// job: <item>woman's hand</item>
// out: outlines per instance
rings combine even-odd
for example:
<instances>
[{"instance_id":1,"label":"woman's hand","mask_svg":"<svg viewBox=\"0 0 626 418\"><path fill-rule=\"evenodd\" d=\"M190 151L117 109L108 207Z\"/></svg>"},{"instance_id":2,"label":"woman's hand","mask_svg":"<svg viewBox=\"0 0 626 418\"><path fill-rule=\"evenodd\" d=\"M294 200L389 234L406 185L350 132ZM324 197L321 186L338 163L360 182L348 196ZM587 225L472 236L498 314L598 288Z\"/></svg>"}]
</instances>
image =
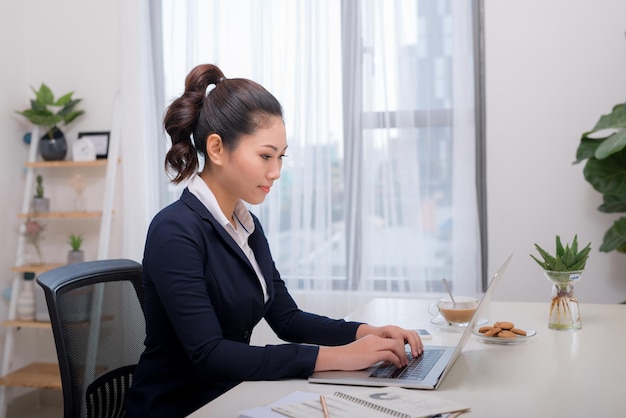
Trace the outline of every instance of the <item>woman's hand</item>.
<instances>
[{"instance_id":1,"label":"woman's hand","mask_svg":"<svg viewBox=\"0 0 626 418\"><path fill-rule=\"evenodd\" d=\"M412 356L416 357L423 352L423 343L416 332L395 326L376 327L366 324L361 324L357 330L355 342L346 345L335 347L320 347L314 371L331 370L360 370L368 367L380 361L387 361L398 367L402 367L408 364L405 348L405 344L410 344Z\"/></svg>"},{"instance_id":2,"label":"woman's hand","mask_svg":"<svg viewBox=\"0 0 626 418\"><path fill-rule=\"evenodd\" d=\"M315 371L334 370L359 370L364 369L380 361L387 361L394 364L397 368L407 365L408 361L404 347L404 343L399 342L397 339L381 337L369 334L347 345L330 347L320 347L315 366Z\"/></svg>"},{"instance_id":3,"label":"woman's hand","mask_svg":"<svg viewBox=\"0 0 626 418\"><path fill-rule=\"evenodd\" d=\"M356 335L357 340L367 335L374 335L385 338L389 338L397 340L403 344L409 344L411 348L411 354L415 357L419 356L423 351L423 344L419 336L416 331L408 330L395 326L390 325L379 327L372 326L368 324L361 324L357 330Z\"/></svg>"}]
</instances>

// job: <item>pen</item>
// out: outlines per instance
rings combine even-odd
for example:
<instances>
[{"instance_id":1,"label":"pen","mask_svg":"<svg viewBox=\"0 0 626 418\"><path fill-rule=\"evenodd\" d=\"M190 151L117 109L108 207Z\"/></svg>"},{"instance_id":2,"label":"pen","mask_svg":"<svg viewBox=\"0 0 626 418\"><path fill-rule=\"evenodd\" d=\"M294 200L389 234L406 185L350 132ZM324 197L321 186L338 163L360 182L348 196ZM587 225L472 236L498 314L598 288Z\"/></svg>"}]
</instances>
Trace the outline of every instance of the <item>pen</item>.
<instances>
[{"instance_id":1,"label":"pen","mask_svg":"<svg viewBox=\"0 0 626 418\"><path fill-rule=\"evenodd\" d=\"M324 417L325 418L330 418L326 402L324 395L320 395L320 402L321 404Z\"/></svg>"}]
</instances>

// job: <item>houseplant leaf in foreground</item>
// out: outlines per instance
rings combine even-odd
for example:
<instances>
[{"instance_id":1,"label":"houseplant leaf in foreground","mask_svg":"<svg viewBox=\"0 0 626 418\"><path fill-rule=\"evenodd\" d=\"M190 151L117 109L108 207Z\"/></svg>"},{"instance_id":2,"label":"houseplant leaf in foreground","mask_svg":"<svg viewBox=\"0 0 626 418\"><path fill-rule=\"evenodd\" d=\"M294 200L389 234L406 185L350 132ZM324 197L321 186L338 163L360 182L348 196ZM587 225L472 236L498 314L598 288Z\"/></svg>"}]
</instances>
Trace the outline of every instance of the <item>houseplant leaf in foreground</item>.
<instances>
[{"instance_id":1,"label":"houseplant leaf in foreground","mask_svg":"<svg viewBox=\"0 0 626 418\"><path fill-rule=\"evenodd\" d=\"M611 228L608 229L604 236L600 251L607 252L615 250L622 253L626 253L626 217L622 217L616 221Z\"/></svg>"}]
</instances>

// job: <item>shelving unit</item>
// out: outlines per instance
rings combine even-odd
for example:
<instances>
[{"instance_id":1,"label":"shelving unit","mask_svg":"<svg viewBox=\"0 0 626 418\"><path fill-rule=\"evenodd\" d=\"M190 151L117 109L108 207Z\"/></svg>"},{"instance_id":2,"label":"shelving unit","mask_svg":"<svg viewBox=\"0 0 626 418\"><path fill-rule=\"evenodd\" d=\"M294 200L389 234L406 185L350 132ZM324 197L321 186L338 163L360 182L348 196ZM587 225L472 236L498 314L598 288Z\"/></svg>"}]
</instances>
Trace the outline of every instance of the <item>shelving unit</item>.
<instances>
[{"instance_id":1,"label":"shelving unit","mask_svg":"<svg viewBox=\"0 0 626 418\"><path fill-rule=\"evenodd\" d=\"M91 161L44 161L38 159L39 130L35 128L32 133L28 161L24 164L26 171L24 192L21 213L17 214L17 219L42 219L48 222L64 221L91 222L99 221L98 245L96 259L106 259L108 255L115 188L118 165L120 116L117 111L113 121L109 145L108 158ZM61 382L58 364L35 361L20 368L14 364L14 346L16 342L16 332L34 332L28 330L51 330L50 322L17 320L16 312L17 299L23 284L23 273L32 272L37 275L65 264L57 262L33 265L25 262L26 238L21 232L18 238L15 266L10 269L15 273L12 284L8 318L1 323L6 330L0 376L0 417L5 417L9 401L8 388L13 387L61 390ZM54 171L55 175L60 170L61 174L74 170L90 170L99 167L106 168L101 209L86 211L69 210L35 213L31 212L31 201L33 194L36 173Z\"/></svg>"}]
</instances>

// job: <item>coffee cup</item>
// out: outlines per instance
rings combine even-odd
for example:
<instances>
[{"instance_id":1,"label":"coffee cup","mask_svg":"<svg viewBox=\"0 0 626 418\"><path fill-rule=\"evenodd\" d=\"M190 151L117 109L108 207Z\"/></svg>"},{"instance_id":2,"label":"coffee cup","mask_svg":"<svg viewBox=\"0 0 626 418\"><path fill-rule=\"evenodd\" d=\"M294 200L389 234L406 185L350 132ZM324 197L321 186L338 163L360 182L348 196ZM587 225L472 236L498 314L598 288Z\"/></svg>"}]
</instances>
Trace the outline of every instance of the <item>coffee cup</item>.
<instances>
[{"instance_id":1,"label":"coffee cup","mask_svg":"<svg viewBox=\"0 0 626 418\"><path fill-rule=\"evenodd\" d=\"M431 304L428 309L430 314L435 317L441 317L452 326L465 326L470 322L477 308L479 300L475 297L467 296L455 296L454 302L448 297L444 297L440 299L435 303Z\"/></svg>"}]
</instances>

